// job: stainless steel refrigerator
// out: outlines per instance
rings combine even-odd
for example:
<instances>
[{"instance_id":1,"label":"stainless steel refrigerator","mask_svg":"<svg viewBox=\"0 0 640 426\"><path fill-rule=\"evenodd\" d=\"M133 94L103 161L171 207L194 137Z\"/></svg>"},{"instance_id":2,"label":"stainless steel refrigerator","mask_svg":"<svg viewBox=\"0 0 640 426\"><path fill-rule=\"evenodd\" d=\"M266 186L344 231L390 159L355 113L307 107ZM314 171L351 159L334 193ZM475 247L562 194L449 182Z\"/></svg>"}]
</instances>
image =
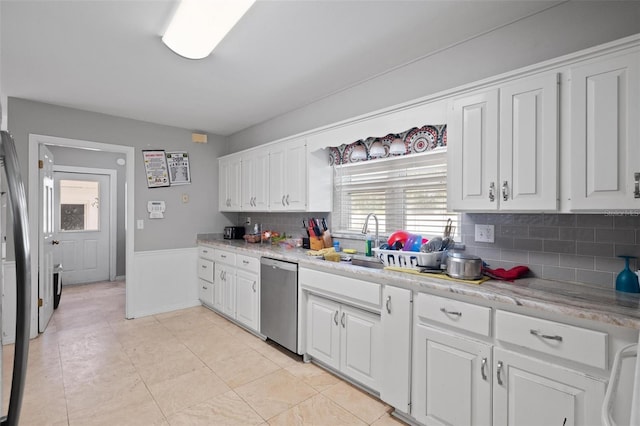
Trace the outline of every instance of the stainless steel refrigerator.
<instances>
[{"instance_id":1,"label":"stainless steel refrigerator","mask_svg":"<svg viewBox=\"0 0 640 426\"><path fill-rule=\"evenodd\" d=\"M24 391L29 347L31 299L30 256L27 204L24 184L21 177L18 159L13 138L7 131L1 131L0 162L5 172L9 204L13 219L13 234L15 250L16 272L16 326L14 350L14 358L9 407L7 415L0 418L0 425L18 426ZM2 348L0 344L0 363L2 359ZM9 379L0 376L1 380ZM0 242L4 237L0 235ZM0 389L2 389L2 384L0 380ZM2 282L3 289L5 284Z\"/></svg>"}]
</instances>

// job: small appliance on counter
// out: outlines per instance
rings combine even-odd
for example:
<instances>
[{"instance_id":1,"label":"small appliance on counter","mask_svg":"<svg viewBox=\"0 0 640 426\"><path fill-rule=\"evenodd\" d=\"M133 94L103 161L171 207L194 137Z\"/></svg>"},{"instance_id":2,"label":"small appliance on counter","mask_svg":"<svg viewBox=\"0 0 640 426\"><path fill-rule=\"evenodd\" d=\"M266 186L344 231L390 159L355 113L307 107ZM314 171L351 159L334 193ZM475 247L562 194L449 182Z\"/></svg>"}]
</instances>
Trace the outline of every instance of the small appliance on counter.
<instances>
[{"instance_id":1,"label":"small appliance on counter","mask_svg":"<svg viewBox=\"0 0 640 426\"><path fill-rule=\"evenodd\" d=\"M242 226L227 226L224 228L223 237L225 239L243 239L243 238L245 234L245 228Z\"/></svg>"}]
</instances>

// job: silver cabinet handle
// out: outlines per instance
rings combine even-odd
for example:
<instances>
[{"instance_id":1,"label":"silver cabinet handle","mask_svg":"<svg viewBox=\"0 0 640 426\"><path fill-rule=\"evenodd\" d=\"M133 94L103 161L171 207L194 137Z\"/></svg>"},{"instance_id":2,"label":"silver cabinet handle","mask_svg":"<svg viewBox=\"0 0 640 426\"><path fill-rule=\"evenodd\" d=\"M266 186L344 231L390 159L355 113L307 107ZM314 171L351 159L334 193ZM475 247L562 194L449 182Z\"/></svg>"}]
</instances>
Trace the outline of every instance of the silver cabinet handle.
<instances>
[{"instance_id":1,"label":"silver cabinet handle","mask_svg":"<svg viewBox=\"0 0 640 426\"><path fill-rule=\"evenodd\" d=\"M207 266L205 265L201 265L201 266L203 269L207 269Z\"/></svg>"},{"instance_id":2,"label":"silver cabinet handle","mask_svg":"<svg viewBox=\"0 0 640 426\"><path fill-rule=\"evenodd\" d=\"M291 204L289 202L289 194L287 194L286 197L286 203L287 205Z\"/></svg>"},{"instance_id":3,"label":"silver cabinet handle","mask_svg":"<svg viewBox=\"0 0 640 426\"><path fill-rule=\"evenodd\" d=\"M634 198L640 198L640 173L637 172L635 173L634 174L635 187L634 192Z\"/></svg>"},{"instance_id":4,"label":"silver cabinet handle","mask_svg":"<svg viewBox=\"0 0 640 426\"><path fill-rule=\"evenodd\" d=\"M246 260L241 261L244 262L242 263L246 265L250 263Z\"/></svg>"},{"instance_id":5,"label":"silver cabinet handle","mask_svg":"<svg viewBox=\"0 0 640 426\"><path fill-rule=\"evenodd\" d=\"M334 321L337 326L338 324L338 316L339 312L337 311L335 311L334 317Z\"/></svg>"},{"instance_id":6,"label":"silver cabinet handle","mask_svg":"<svg viewBox=\"0 0 640 426\"><path fill-rule=\"evenodd\" d=\"M219 276L222 281L223 278L223 271L220 271Z\"/></svg>"},{"instance_id":7,"label":"silver cabinet handle","mask_svg":"<svg viewBox=\"0 0 640 426\"><path fill-rule=\"evenodd\" d=\"M498 361L497 366L497 373L496 371L497 376L497 380L499 385L503 385L503 381L501 375L503 367L503 365L502 361Z\"/></svg>"},{"instance_id":8,"label":"silver cabinet handle","mask_svg":"<svg viewBox=\"0 0 640 426\"><path fill-rule=\"evenodd\" d=\"M481 375L482 379L486 381L487 380L486 367L487 363L487 359L485 356L481 361Z\"/></svg>"},{"instance_id":9,"label":"silver cabinet handle","mask_svg":"<svg viewBox=\"0 0 640 426\"><path fill-rule=\"evenodd\" d=\"M440 308L440 311L448 315L456 316L460 317L462 316L462 312L452 311L448 311L448 310L444 308Z\"/></svg>"},{"instance_id":10,"label":"silver cabinet handle","mask_svg":"<svg viewBox=\"0 0 640 426\"><path fill-rule=\"evenodd\" d=\"M208 250L204 249L201 251L206 254L208 253Z\"/></svg>"},{"instance_id":11,"label":"silver cabinet handle","mask_svg":"<svg viewBox=\"0 0 640 426\"><path fill-rule=\"evenodd\" d=\"M223 259L226 259L227 256L223 254L222 254L219 256Z\"/></svg>"},{"instance_id":12,"label":"silver cabinet handle","mask_svg":"<svg viewBox=\"0 0 640 426\"><path fill-rule=\"evenodd\" d=\"M488 195L490 203L495 201L495 182L491 182L489 186L489 193Z\"/></svg>"},{"instance_id":13,"label":"silver cabinet handle","mask_svg":"<svg viewBox=\"0 0 640 426\"><path fill-rule=\"evenodd\" d=\"M256 291L256 281L254 281L252 285L252 289L255 294Z\"/></svg>"},{"instance_id":14,"label":"silver cabinet handle","mask_svg":"<svg viewBox=\"0 0 640 426\"><path fill-rule=\"evenodd\" d=\"M346 312L345 314L343 311L341 318L341 323L344 329L345 327L346 329L345 320Z\"/></svg>"},{"instance_id":15,"label":"silver cabinet handle","mask_svg":"<svg viewBox=\"0 0 640 426\"><path fill-rule=\"evenodd\" d=\"M207 287L206 286L202 286L202 287L203 290L207 290Z\"/></svg>"},{"instance_id":16,"label":"silver cabinet handle","mask_svg":"<svg viewBox=\"0 0 640 426\"><path fill-rule=\"evenodd\" d=\"M391 315L391 305L390 307L391 300L391 296L389 295L386 300L386 309L389 315L390 313Z\"/></svg>"},{"instance_id":17,"label":"silver cabinet handle","mask_svg":"<svg viewBox=\"0 0 640 426\"><path fill-rule=\"evenodd\" d=\"M530 334L545 339L551 340L555 340L559 342L562 342L563 340L562 336L558 335L549 335L543 334L538 330L530 329Z\"/></svg>"},{"instance_id":18,"label":"silver cabinet handle","mask_svg":"<svg viewBox=\"0 0 640 426\"><path fill-rule=\"evenodd\" d=\"M503 181L502 188L502 195L503 201L508 201L508 194L509 196L508 187L508 183L507 181Z\"/></svg>"},{"instance_id":19,"label":"silver cabinet handle","mask_svg":"<svg viewBox=\"0 0 640 426\"><path fill-rule=\"evenodd\" d=\"M282 200L281 202L284 207L285 205L285 195L282 196Z\"/></svg>"}]
</instances>

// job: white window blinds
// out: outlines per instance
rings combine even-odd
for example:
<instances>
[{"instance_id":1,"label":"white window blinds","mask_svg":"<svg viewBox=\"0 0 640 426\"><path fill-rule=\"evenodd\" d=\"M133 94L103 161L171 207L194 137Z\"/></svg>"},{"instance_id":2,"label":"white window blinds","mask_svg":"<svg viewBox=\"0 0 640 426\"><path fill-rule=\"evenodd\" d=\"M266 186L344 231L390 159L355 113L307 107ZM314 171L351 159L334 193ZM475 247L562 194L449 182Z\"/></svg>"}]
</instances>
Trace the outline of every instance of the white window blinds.
<instances>
[{"instance_id":1,"label":"white window blinds","mask_svg":"<svg viewBox=\"0 0 640 426\"><path fill-rule=\"evenodd\" d=\"M453 225L457 230L457 215L447 212L446 173L446 148L440 148L426 153L336 166L334 168L334 210L332 216L334 230L341 232L361 232L367 213L375 213L379 220L380 234L388 234L401 229L420 234L424 237L442 235L448 218L452 219Z\"/></svg>"}]
</instances>

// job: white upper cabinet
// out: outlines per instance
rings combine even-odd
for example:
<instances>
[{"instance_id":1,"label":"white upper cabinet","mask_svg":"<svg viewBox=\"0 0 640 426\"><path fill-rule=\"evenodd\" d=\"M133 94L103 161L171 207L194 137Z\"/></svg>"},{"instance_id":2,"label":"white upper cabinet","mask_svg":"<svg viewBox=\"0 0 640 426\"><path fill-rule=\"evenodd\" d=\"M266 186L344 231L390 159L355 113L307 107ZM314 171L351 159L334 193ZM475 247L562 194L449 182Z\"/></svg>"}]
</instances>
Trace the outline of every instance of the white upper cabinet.
<instances>
[{"instance_id":1,"label":"white upper cabinet","mask_svg":"<svg viewBox=\"0 0 640 426\"><path fill-rule=\"evenodd\" d=\"M571 211L590 210L636 209L640 206L640 194L635 193L640 171L639 155L640 117L639 105L640 99L640 55L637 51L629 54L606 56L570 69L571 89L571 198L569 202Z\"/></svg>"},{"instance_id":2,"label":"white upper cabinet","mask_svg":"<svg viewBox=\"0 0 640 426\"><path fill-rule=\"evenodd\" d=\"M523 79L500 88L500 162L499 167L500 209L515 210L539 210L553 211L558 209L558 73L551 73L543 76Z\"/></svg>"},{"instance_id":3,"label":"white upper cabinet","mask_svg":"<svg viewBox=\"0 0 640 426\"><path fill-rule=\"evenodd\" d=\"M241 172L241 162L239 157L227 157L225 158L219 159L219 207L220 211L239 211L241 204L241 190L240 186Z\"/></svg>"},{"instance_id":4,"label":"white upper cabinet","mask_svg":"<svg viewBox=\"0 0 640 426\"><path fill-rule=\"evenodd\" d=\"M290 142L274 145L270 150L269 173L270 191L269 189L270 199L269 206L271 211L302 211L306 210L307 200L307 158L306 144L304 140L295 140ZM331 173L327 163L327 173Z\"/></svg>"},{"instance_id":5,"label":"white upper cabinet","mask_svg":"<svg viewBox=\"0 0 640 426\"><path fill-rule=\"evenodd\" d=\"M451 101L448 135L448 196L449 208L453 210L472 211L511 210L515 211L532 210L544 210L555 211L558 206L558 74L550 74L520 79L500 87L468 94Z\"/></svg>"},{"instance_id":6,"label":"white upper cabinet","mask_svg":"<svg viewBox=\"0 0 640 426\"><path fill-rule=\"evenodd\" d=\"M265 149L258 149L249 151L242 155L241 164L241 198L242 196L241 209L244 211L267 211L269 198L269 151Z\"/></svg>"},{"instance_id":7,"label":"white upper cabinet","mask_svg":"<svg viewBox=\"0 0 640 426\"><path fill-rule=\"evenodd\" d=\"M219 159L219 211L302 211L325 212L331 211L332 193L332 170L329 164L329 153L321 148L310 153L304 138L270 144L224 157Z\"/></svg>"},{"instance_id":8,"label":"white upper cabinet","mask_svg":"<svg viewBox=\"0 0 640 426\"><path fill-rule=\"evenodd\" d=\"M451 104L448 131L448 172L447 197L450 210L495 210L498 204L496 200L497 194L496 186L498 178L498 89L470 94L454 99Z\"/></svg>"}]
</instances>

